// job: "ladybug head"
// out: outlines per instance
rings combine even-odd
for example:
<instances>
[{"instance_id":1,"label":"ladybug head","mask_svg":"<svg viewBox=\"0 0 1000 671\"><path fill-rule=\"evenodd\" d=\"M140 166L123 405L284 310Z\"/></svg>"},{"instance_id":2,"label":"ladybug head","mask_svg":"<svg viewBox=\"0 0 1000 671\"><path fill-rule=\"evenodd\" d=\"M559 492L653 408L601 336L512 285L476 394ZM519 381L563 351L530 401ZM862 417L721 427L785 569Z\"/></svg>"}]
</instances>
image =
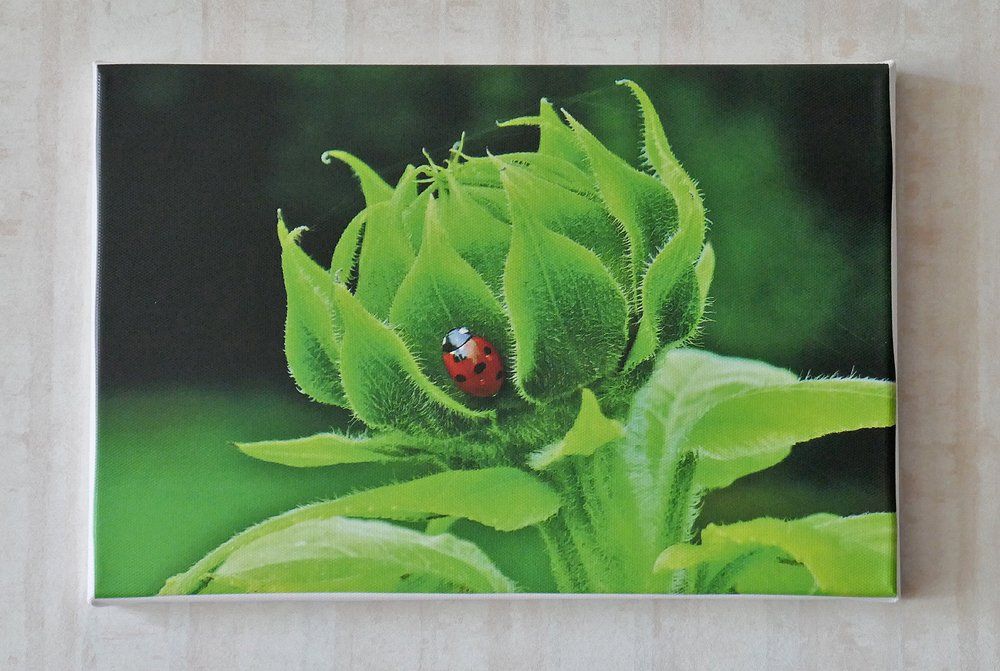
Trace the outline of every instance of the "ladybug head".
<instances>
[{"instance_id":1,"label":"ladybug head","mask_svg":"<svg viewBox=\"0 0 1000 671\"><path fill-rule=\"evenodd\" d=\"M452 329L447 333L442 342L442 350L445 354L456 350L466 343L472 337L468 328L464 326Z\"/></svg>"}]
</instances>

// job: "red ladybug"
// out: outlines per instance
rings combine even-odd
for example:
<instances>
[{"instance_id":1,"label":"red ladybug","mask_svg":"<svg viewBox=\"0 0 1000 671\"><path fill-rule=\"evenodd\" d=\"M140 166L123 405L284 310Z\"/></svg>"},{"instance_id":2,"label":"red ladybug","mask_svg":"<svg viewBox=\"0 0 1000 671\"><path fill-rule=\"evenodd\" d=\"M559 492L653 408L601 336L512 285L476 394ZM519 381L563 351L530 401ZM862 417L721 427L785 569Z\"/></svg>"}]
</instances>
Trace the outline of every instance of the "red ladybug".
<instances>
[{"instance_id":1,"label":"red ladybug","mask_svg":"<svg viewBox=\"0 0 1000 671\"><path fill-rule=\"evenodd\" d=\"M502 387L504 379L503 361L496 349L490 342L479 336L471 333L465 326L449 330L442 342L442 359L445 367L459 389L471 395L479 397L491 397L496 395Z\"/></svg>"}]
</instances>

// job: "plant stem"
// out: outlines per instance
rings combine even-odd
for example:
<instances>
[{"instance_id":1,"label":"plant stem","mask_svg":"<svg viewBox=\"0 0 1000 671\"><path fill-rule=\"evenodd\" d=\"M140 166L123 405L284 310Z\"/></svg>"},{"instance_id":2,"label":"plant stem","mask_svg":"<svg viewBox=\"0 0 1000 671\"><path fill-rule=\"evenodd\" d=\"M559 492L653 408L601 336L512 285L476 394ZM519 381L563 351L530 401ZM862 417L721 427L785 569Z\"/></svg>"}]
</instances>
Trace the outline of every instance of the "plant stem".
<instances>
[{"instance_id":1,"label":"plant stem","mask_svg":"<svg viewBox=\"0 0 1000 671\"><path fill-rule=\"evenodd\" d=\"M586 571L581 558L563 518L561 513L537 526L544 542L548 553L552 572L556 582L558 591L564 593L578 593L587 591Z\"/></svg>"},{"instance_id":2,"label":"plant stem","mask_svg":"<svg viewBox=\"0 0 1000 671\"><path fill-rule=\"evenodd\" d=\"M684 452L678 457L671 473L666 493L667 500L661 537L658 542L659 547L665 548L675 544L689 541L692 537L694 524L698 515L701 498L701 492L694 487L694 477L697 466L697 455L693 452ZM676 592L689 592L693 586L685 570L675 570L657 582L656 588L665 591Z\"/></svg>"}]
</instances>

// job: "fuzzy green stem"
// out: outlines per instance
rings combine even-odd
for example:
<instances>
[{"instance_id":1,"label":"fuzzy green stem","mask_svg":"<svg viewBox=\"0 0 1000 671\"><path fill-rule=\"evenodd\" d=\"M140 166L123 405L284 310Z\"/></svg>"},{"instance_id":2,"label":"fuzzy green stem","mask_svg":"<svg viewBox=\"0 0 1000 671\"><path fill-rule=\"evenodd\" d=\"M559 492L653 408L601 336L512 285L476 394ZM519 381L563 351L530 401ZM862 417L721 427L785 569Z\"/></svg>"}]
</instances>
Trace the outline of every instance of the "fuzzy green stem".
<instances>
[{"instance_id":1,"label":"fuzzy green stem","mask_svg":"<svg viewBox=\"0 0 1000 671\"><path fill-rule=\"evenodd\" d=\"M617 565L613 552L608 552L601 541L599 509L601 504L591 473L588 473L584 465L590 459L570 457L565 463L553 468L552 472L563 502L560 511L585 571L589 592L613 592Z\"/></svg>"},{"instance_id":2,"label":"fuzzy green stem","mask_svg":"<svg viewBox=\"0 0 1000 671\"><path fill-rule=\"evenodd\" d=\"M587 591L586 571L581 557L563 518L561 512L549 520L537 526L545 544L549 557L551 569L556 582L558 591L564 593L578 593Z\"/></svg>"},{"instance_id":3,"label":"fuzzy green stem","mask_svg":"<svg viewBox=\"0 0 1000 671\"><path fill-rule=\"evenodd\" d=\"M678 459L671 475L662 537L659 544L664 548L679 543L687 542L691 539L701 500L701 492L694 487L694 477L697 466L697 455L693 452L683 452ZM674 592L686 592L692 588L687 571L679 570L673 572L668 576L669 580L661 584L662 589L668 588Z\"/></svg>"}]
</instances>

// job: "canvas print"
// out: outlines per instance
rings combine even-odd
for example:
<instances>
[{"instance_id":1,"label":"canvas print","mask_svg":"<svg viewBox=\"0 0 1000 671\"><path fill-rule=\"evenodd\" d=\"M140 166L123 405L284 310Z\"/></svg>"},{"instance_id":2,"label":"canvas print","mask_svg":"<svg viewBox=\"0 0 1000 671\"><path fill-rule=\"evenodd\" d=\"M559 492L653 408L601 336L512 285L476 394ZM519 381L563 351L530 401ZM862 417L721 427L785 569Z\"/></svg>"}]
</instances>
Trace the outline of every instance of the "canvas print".
<instances>
[{"instance_id":1,"label":"canvas print","mask_svg":"<svg viewBox=\"0 0 1000 671\"><path fill-rule=\"evenodd\" d=\"M92 588L96 599L221 594L599 594L896 596L895 396L891 310L892 155L889 65L848 66L464 67L106 65L97 69L98 384Z\"/></svg>"}]
</instances>

